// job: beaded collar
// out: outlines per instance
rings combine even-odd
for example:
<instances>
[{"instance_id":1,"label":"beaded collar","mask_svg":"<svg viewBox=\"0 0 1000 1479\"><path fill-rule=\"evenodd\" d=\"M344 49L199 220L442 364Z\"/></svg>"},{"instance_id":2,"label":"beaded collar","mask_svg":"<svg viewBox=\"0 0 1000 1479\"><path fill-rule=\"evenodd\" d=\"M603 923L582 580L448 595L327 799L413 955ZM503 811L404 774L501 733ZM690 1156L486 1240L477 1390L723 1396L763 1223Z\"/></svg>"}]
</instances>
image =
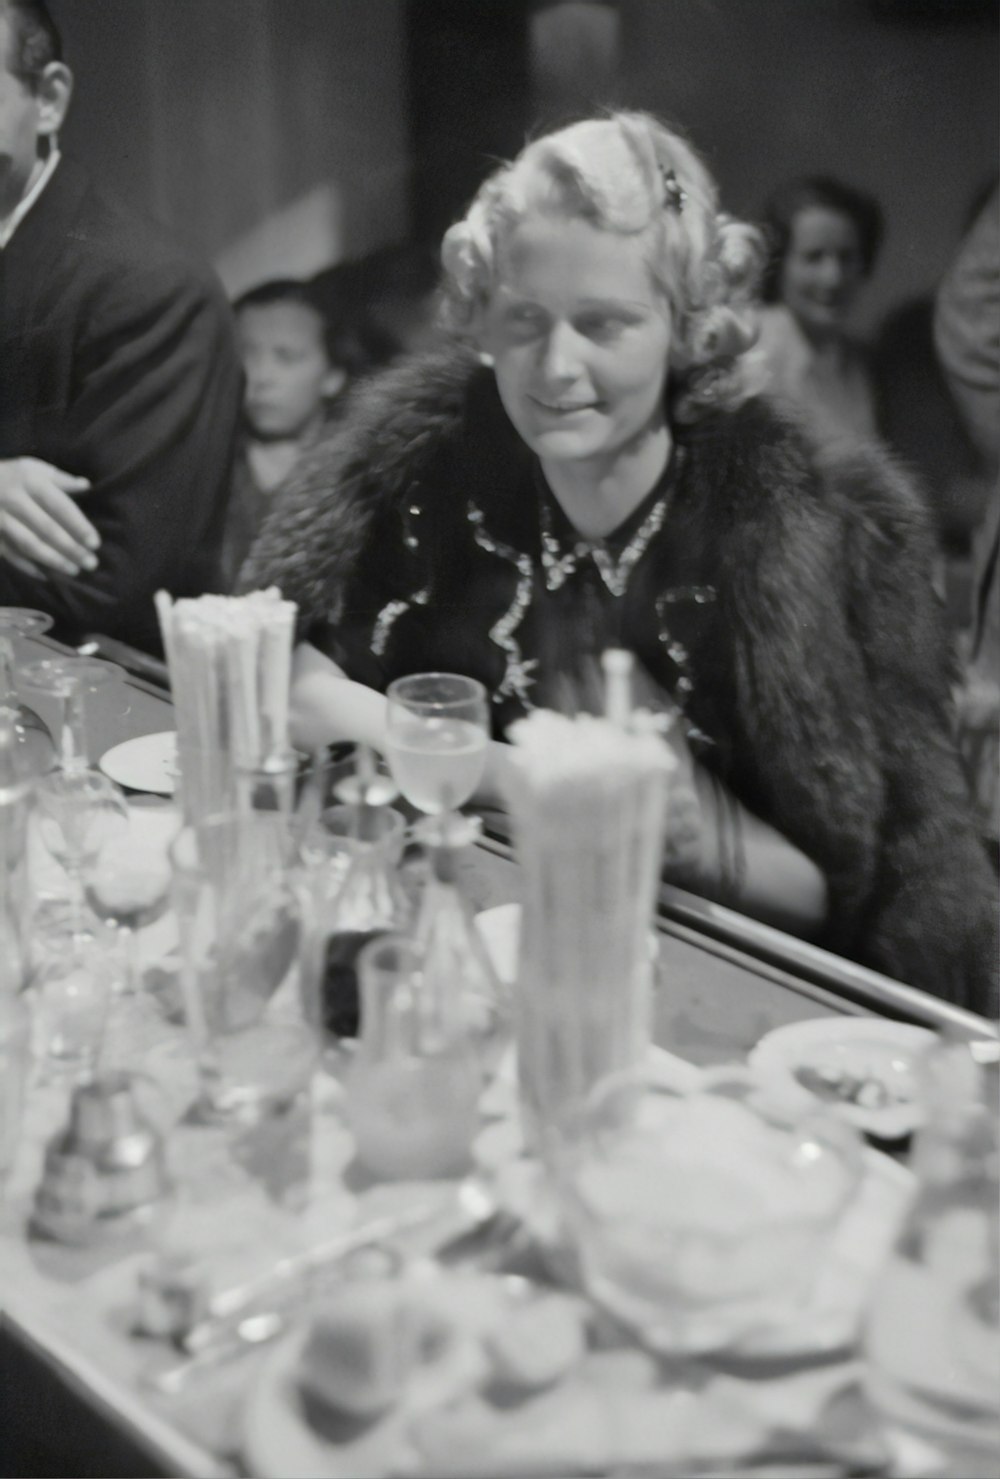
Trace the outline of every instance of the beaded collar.
<instances>
[{"instance_id":1,"label":"beaded collar","mask_svg":"<svg viewBox=\"0 0 1000 1479\"><path fill-rule=\"evenodd\" d=\"M539 506L541 561L547 591L557 591L576 571L582 562L591 559L602 581L613 597L620 598L625 593L630 575L665 522L674 483L684 455L684 448L676 448L669 464L656 486L621 527L628 528L644 505L649 505L637 526L621 547L615 548L619 541L614 534L604 539L575 538L569 545L560 540L554 529L553 496L545 481L539 464L535 463L535 477Z\"/></svg>"}]
</instances>

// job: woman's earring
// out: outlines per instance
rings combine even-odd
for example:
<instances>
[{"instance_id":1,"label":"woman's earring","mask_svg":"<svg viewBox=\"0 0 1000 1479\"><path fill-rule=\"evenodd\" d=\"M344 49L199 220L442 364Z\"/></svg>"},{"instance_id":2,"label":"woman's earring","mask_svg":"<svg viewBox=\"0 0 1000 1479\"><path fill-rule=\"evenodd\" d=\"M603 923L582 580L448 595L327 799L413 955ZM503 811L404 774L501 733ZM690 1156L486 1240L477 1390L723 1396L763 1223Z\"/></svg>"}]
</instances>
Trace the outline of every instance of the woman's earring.
<instances>
[{"instance_id":1,"label":"woman's earring","mask_svg":"<svg viewBox=\"0 0 1000 1479\"><path fill-rule=\"evenodd\" d=\"M487 352L481 350L478 354L478 359L483 366L489 368L493 368L495 364L494 356Z\"/></svg>"}]
</instances>

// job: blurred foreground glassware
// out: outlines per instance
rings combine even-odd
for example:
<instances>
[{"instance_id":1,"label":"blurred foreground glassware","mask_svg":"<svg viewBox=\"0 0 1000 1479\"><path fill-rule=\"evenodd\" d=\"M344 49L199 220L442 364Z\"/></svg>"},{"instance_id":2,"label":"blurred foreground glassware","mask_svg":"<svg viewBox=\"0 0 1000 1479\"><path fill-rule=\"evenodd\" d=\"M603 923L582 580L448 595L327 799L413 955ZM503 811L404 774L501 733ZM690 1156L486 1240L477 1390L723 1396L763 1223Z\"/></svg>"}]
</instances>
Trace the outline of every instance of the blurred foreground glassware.
<instances>
[{"instance_id":1,"label":"blurred foreground glassware","mask_svg":"<svg viewBox=\"0 0 1000 1479\"><path fill-rule=\"evenodd\" d=\"M43 943L36 949L32 985L39 1015L39 1039L44 1058L43 1071L47 1077L70 1077L85 1081L96 1073L111 1000L122 974L115 933L95 923L84 932L62 934Z\"/></svg>"},{"instance_id":2,"label":"blurred foreground glassware","mask_svg":"<svg viewBox=\"0 0 1000 1479\"><path fill-rule=\"evenodd\" d=\"M36 1192L32 1223L35 1232L70 1245L85 1245L123 1234L158 1217L168 1188L164 1138L138 1091L139 1083L151 1084L151 1080L116 1069L77 1085L72 1094L67 1125L47 1144L42 1178Z\"/></svg>"},{"instance_id":3,"label":"blurred foreground glassware","mask_svg":"<svg viewBox=\"0 0 1000 1479\"><path fill-rule=\"evenodd\" d=\"M1000 1121L998 1117L998 1044L943 1041L930 1049L922 1067L926 1120L916 1133L911 1161L918 1185L911 1212L878 1283L868 1320L866 1347L869 1397L881 1418L900 1473L946 1479L994 1479L1000 1470Z\"/></svg>"},{"instance_id":4,"label":"blurred foreground glassware","mask_svg":"<svg viewBox=\"0 0 1000 1479\"><path fill-rule=\"evenodd\" d=\"M60 656L30 662L19 669L18 676L21 684L48 694L60 701L61 708L58 744L58 763L64 771L88 767L85 702L88 695L124 678L124 671L120 666L103 660L76 656Z\"/></svg>"},{"instance_id":5,"label":"blurred foreground glassware","mask_svg":"<svg viewBox=\"0 0 1000 1479\"><path fill-rule=\"evenodd\" d=\"M167 908L170 883L170 869L167 834L151 829L148 809L126 807L123 827L104 830L99 846L84 859L81 875L86 901L97 918L116 927L124 946L126 969L122 978L123 991L132 995L142 987L142 977L138 931L160 917Z\"/></svg>"},{"instance_id":6,"label":"blurred foreground glassware","mask_svg":"<svg viewBox=\"0 0 1000 1479\"><path fill-rule=\"evenodd\" d=\"M0 1189L12 1163L18 1140L29 1069L32 1021L30 1007L23 992L29 975L29 906L27 852L27 826L30 804L30 787L18 758L14 710L0 705Z\"/></svg>"},{"instance_id":7,"label":"blurred foreground glassware","mask_svg":"<svg viewBox=\"0 0 1000 1479\"><path fill-rule=\"evenodd\" d=\"M54 770L35 780L33 791L38 832L47 850L64 869L70 884L69 917L71 934L84 934L86 917L84 886L84 873L112 838L127 829L129 813L123 790L99 771L73 766ZM59 924L55 915L47 926L55 929Z\"/></svg>"},{"instance_id":8,"label":"blurred foreground glassware","mask_svg":"<svg viewBox=\"0 0 1000 1479\"><path fill-rule=\"evenodd\" d=\"M17 607L0 607L0 705L13 708L18 772L26 777L45 773L56 761L56 748L48 727L37 713L18 699L15 677L15 638L44 634L51 626L53 619L43 612Z\"/></svg>"},{"instance_id":9,"label":"blurred foreground glassware","mask_svg":"<svg viewBox=\"0 0 1000 1479\"><path fill-rule=\"evenodd\" d=\"M482 1084L480 1068L462 1018L457 994L442 981L428 985L423 976L421 955L412 940L400 935L386 935L367 944L359 955L363 1029L347 1080L347 1109L360 1160L372 1171L385 1178L425 1178L455 1175L468 1165L471 1142L478 1125L478 1102Z\"/></svg>"},{"instance_id":10,"label":"blurred foreground glassware","mask_svg":"<svg viewBox=\"0 0 1000 1479\"><path fill-rule=\"evenodd\" d=\"M412 911L397 874L405 836L405 818L390 806L341 802L322 810L308 845L310 862L307 884L310 920L304 967L304 988L311 1003L311 1012L326 1041L333 1046L357 1034L361 1009L358 981L358 957L366 943L389 932L407 929Z\"/></svg>"},{"instance_id":11,"label":"blurred foreground glassware","mask_svg":"<svg viewBox=\"0 0 1000 1479\"><path fill-rule=\"evenodd\" d=\"M494 1074L509 1038L511 1009L508 990L501 984L475 922L473 912L461 890L459 862L462 850L471 845L481 833L480 818L454 815L430 829L430 869L415 927L415 940L421 956L424 990L431 996L457 992L460 1014L486 1081Z\"/></svg>"},{"instance_id":12,"label":"blurred foreground glassware","mask_svg":"<svg viewBox=\"0 0 1000 1479\"><path fill-rule=\"evenodd\" d=\"M779 1326L804 1309L838 1221L861 1176L861 1144L854 1130L827 1115L809 1115L796 1124L767 1117L747 1101L752 1088L737 1069L729 1082L703 1092L679 1095L636 1074L614 1075L596 1088L581 1113L548 1141L563 1223L589 1293L639 1334L648 1346L665 1353L725 1350L750 1334Z\"/></svg>"},{"instance_id":13,"label":"blurred foreground glassware","mask_svg":"<svg viewBox=\"0 0 1000 1479\"><path fill-rule=\"evenodd\" d=\"M256 1119L290 1103L309 1083L318 1053L318 1040L303 1011L299 979L302 933L301 907L294 881L287 867L287 826L279 814L239 812L210 817L183 828L170 847L173 899L179 930L185 1012L198 1057L203 1112L210 1117Z\"/></svg>"},{"instance_id":14,"label":"blurred foreground glassware","mask_svg":"<svg viewBox=\"0 0 1000 1479\"><path fill-rule=\"evenodd\" d=\"M255 764L238 764L236 768L236 791L239 810L278 813L290 823L295 804L302 758L298 752L289 749L269 754Z\"/></svg>"}]
</instances>

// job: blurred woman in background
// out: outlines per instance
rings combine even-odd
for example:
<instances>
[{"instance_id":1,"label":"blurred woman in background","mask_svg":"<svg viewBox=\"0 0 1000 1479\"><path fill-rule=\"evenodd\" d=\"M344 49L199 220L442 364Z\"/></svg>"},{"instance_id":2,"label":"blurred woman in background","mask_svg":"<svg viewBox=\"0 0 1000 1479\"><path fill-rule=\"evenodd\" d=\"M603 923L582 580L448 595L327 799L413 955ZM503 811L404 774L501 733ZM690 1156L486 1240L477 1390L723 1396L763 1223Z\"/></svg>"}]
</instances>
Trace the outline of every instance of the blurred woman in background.
<instances>
[{"instance_id":1,"label":"blurred woman in background","mask_svg":"<svg viewBox=\"0 0 1000 1479\"><path fill-rule=\"evenodd\" d=\"M762 289L764 301L758 350L771 396L805 416L813 430L823 438L848 444L877 435L876 398L866 350L849 332L849 321L859 293L873 269L882 239L882 214L875 199L834 179L816 176L794 180L774 193L762 215L770 252Z\"/></svg>"},{"instance_id":2,"label":"blurred woman in background","mask_svg":"<svg viewBox=\"0 0 1000 1479\"><path fill-rule=\"evenodd\" d=\"M246 292L233 304L238 348L244 372L244 393L242 422L224 538L225 589L230 589L270 504L306 451L317 441L336 412L339 397L349 382L376 365L366 345L363 324L340 319L332 321L312 284L295 279L273 279Z\"/></svg>"}]
</instances>

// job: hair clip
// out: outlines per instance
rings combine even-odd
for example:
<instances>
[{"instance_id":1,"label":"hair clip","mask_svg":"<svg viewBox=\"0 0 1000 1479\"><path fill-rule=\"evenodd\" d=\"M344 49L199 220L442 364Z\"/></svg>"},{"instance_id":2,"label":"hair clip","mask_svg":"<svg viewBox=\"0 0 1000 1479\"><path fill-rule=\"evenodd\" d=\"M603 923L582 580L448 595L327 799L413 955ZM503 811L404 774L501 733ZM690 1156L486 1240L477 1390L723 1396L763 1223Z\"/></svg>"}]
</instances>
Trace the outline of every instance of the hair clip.
<instances>
[{"instance_id":1,"label":"hair clip","mask_svg":"<svg viewBox=\"0 0 1000 1479\"><path fill-rule=\"evenodd\" d=\"M664 193L663 206L678 214L682 213L687 197L686 193L679 183L673 169L666 169L660 164L660 171Z\"/></svg>"}]
</instances>

